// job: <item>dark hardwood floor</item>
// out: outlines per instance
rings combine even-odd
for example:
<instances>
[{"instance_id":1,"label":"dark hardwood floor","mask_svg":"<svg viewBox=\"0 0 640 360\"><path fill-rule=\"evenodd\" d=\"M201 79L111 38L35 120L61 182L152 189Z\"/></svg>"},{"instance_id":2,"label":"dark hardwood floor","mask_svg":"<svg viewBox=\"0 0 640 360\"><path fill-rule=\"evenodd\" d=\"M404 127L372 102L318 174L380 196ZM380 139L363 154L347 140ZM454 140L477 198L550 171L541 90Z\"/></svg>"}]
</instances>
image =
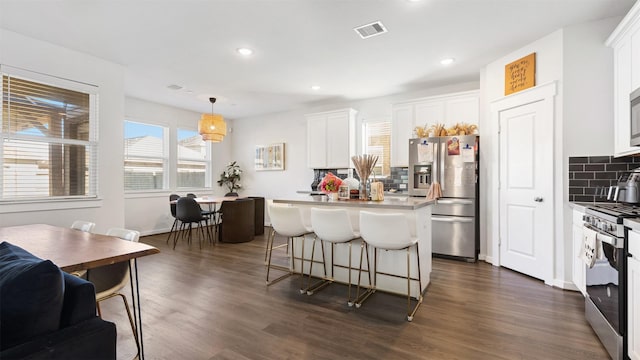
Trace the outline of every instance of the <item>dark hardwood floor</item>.
<instances>
[{"instance_id":1,"label":"dark hardwood floor","mask_svg":"<svg viewBox=\"0 0 640 360\"><path fill-rule=\"evenodd\" d=\"M142 258L139 262L146 359L488 359L609 359L608 355L585 320L583 298L579 293L553 288L521 274L481 262L474 264L434 258L430 287L412 323L405 321L406 298L376 292L359 310L346 305L346 285L333 284L312 296L298 294L299 276L293 276L267 288L265 284L264 249L266 237L258 237L250 243L208 245L200 251L196 243L189 248L185 242L178 243L175 251L165 244L166 234L142 237L142 242L158 247L162 253ZM118 324L118 359L131 359L136 349L121 305L116 298L102 304L104 318Z\"/></svg>"}]
</instances>

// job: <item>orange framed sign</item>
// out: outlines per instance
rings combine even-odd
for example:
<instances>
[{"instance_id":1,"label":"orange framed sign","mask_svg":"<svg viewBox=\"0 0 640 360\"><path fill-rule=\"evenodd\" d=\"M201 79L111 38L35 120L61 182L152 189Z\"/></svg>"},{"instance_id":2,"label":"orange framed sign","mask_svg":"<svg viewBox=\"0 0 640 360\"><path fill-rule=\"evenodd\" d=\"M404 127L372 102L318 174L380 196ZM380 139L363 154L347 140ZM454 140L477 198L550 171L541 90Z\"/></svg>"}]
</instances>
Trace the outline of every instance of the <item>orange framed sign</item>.
<instances>
[{"instance_id":1,"label":"orange framed sign","mask_svg":"<svg viewBox=\"0 0 640 360\"><path fill-rule=\"evenodd\" d=\"M505 66L505 96L528 88L535 86L535 53L532 53L511 63L510 63Z\"/></svg>"}]
</instances>

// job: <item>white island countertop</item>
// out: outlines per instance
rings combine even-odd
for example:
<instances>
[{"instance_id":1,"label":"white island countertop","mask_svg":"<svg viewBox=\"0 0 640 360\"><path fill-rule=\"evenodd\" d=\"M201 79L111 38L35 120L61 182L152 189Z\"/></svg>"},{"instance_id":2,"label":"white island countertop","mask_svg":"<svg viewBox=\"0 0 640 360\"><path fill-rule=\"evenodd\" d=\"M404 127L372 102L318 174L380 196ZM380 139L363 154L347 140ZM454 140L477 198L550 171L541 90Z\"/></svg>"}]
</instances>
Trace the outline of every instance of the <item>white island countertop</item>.
<instances>
[{"instance_id":1,"label":"white island countertop","mask_svg":"<svg viewBox=\"0 0 640 360\"><path fill-rule=\"evenodd\" d=\"M273 203L281 203L305 205L323 206L336 207L381 209L400 210L416 210L428 206L434 205L437 202L434 200L427 200L423 197L398 197L388 196L382 201L345 200L335 200L337 201L326 200L326 197L322 197L322 200L316 200L310 196L306 197L298 197L290 199L274 199Z\"/></svg>"},{"instance_id":2,"label":"white island countertop","mask_svg":"<svg viewBox=\"0 0 640 360\"><path fill-rule=\"evenodd\" d=\"M411 278L411 296L415 298L425 291L430 281L430 276L432 269L432 259L431 242L432 238L431 225L432 206L436 202L422 197L396 197L388 196L382 201L340 200L327 200L327 196L317 197L308 195L289 198L274 199L273 203L288 204L300 208L302 219L307 225L311 225L311 209L325 207L347 210L354 231L360 231L359 219L361 210L378 213L400 213L405 214L410 235L417 238L417 246L409 249L411 255L410 268ZM383 256L376 257L374 249L369 247L368 251L370 259L374 259L378 272L376 289L406 295L407 291L407 254L403 251L397 251L384 252ZM320 261L334 257L337 264L349 264L349 246L343 245L328 248L315 254L314 260ZM306 246L296 246L294 250L296 261L292 261L292 272L301 273L301 263L298 259L304 253L304 259L311 259L313 236L305 238ZM349 278L347 270L336 266L334 278L337 282L357 284L358 276L357 267L353 268ZM353 251L351 258L351 264L360 264L359 251ZM325 275L322 270L322 266L313 267L313 276L320 277ZM417 253L420 257L419 267L415 257ZM318 253L328 252L323 257ZM422 281L414 281L420 277ZM353 242L359 244L359 240Z\"/></svg>"}]
</instances>

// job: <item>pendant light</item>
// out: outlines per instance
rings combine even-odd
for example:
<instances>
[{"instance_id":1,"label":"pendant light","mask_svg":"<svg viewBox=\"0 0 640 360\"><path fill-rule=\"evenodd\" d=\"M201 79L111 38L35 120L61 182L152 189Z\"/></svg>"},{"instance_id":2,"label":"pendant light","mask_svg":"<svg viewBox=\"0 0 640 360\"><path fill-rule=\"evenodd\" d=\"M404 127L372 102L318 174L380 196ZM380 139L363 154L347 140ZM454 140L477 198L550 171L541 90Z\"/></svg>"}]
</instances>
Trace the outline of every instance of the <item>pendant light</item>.
<instances>
[{"instance_id":1,"label":"pendant light","mask_svg":"<svg viewBox=\"0 0 640 360\"><path fill-rule=\"evenodd\" d=\"M198 131L201 136L203 140L207 141L216 142L221 142L226 134L226 124L222 116L218 114L213 114L213 105L216 101L216 98L213 97L208 99L212 104L212 110L211 114L202 114L201 118L198 124Z\"/></svg>"}]
</instances>

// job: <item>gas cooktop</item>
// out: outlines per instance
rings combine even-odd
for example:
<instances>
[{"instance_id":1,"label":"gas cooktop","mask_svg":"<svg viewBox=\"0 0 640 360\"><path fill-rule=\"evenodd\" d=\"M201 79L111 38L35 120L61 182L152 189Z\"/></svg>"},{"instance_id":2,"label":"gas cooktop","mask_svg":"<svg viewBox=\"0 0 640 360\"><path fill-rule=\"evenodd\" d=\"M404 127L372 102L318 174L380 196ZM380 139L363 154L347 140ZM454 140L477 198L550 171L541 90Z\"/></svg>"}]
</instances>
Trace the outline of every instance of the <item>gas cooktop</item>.
<instances>
[{"instance_id":1,"label":"gas cooktop","mask_svg":"<svg viewBox=\"0 0 640 360\"><path fill-rule=\"evenodd\" d=\"M622 203L596 203L598 204L587 205L587 208L616 217L623 218L631 218L640 217L640 206L632 204Z\"/></svg>"}]
</instances>

